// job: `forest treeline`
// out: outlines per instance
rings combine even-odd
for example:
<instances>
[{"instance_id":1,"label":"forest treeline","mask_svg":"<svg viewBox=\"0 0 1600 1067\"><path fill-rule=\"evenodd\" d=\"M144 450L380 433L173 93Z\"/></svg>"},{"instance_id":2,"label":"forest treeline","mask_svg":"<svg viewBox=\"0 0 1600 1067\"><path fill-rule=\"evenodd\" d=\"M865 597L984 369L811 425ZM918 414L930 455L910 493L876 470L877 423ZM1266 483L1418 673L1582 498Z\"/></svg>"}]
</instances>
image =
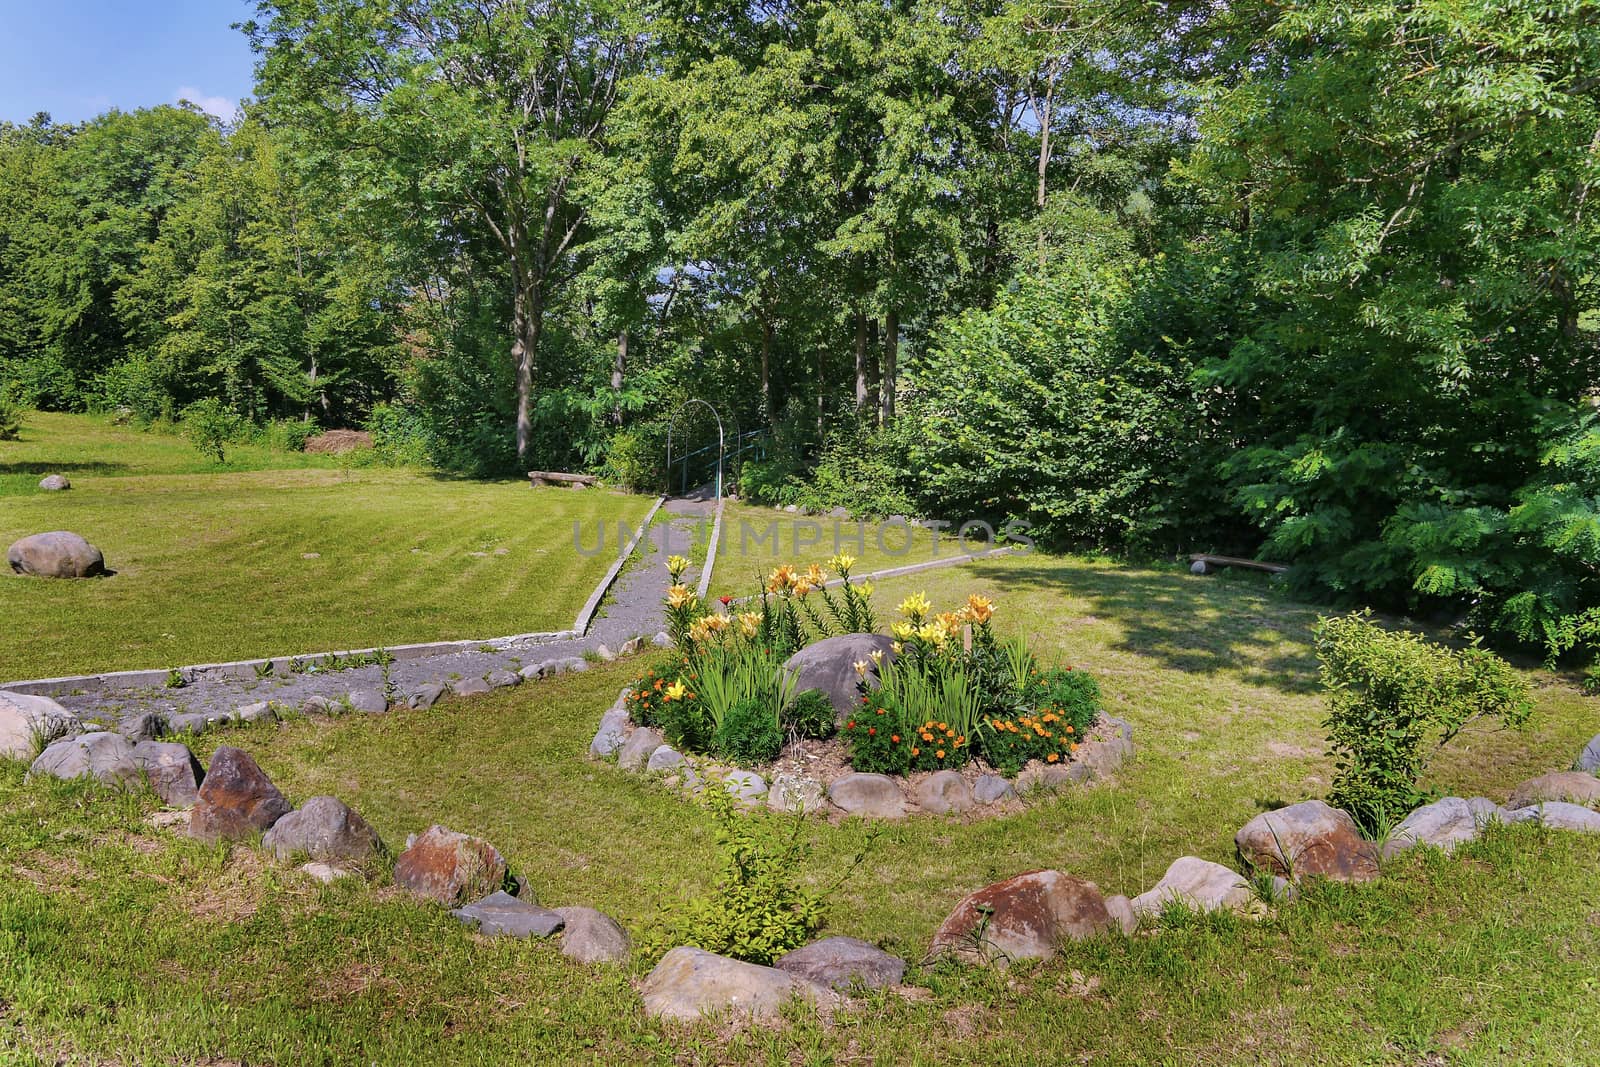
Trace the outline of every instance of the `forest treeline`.
<instances>
[{"instance_id":1,"label":"forest treeline","mask_svg":"<svg viewBox=\"0 0 1600 1067\"><path fill-rule=\"evenodd\" d=\"M1296 562L1295 579L1322 596L1468 614L1477 627L1558 655L1600 640L1600 270L1600 5L1590 0L1245 0L1241 2L773 0L734 6L690 0L267 0L241 26L258 54L256 93L228 123L183 106L108 113L88 123L0 125L0 401L172 422L201 401L253 425L367 426L389 453L478 474L581 466L642 487L660 479L665 419L690 397L706 398L738 429L771 428L766 456L740 471L745 494L769 500L1031 522L1050 542L1146 552L1219 549Z\"/></svg>"}]
</instances>

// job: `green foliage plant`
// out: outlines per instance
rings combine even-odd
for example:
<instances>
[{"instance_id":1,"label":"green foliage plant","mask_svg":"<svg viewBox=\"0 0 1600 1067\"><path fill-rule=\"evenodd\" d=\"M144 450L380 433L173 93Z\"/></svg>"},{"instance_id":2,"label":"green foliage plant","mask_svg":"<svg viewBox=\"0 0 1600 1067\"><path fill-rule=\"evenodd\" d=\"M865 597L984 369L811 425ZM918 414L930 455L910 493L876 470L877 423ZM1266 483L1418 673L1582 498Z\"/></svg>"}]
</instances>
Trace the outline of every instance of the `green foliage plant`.
<instances>
[{"instance_id":1,"label":"green foliage plant","mask_svg":"<svg viewBox=\"0 0 1600 1067\"><path fill-rule=\"evenodd\" d=\"M1418 634L1385 630L1366 612L1320 619L1313 632L1328 702L1327 731L1336 769L1328 802L1349 811L1368 832L1398 821L1427 798L1418 784L1431 756L1473 722L1490 719L1509 727L1522 727L1531 713L1528 684L1510 665L1475 642L1457 651L1430 642Z\"/></svg>"},{"instance_id":2,"label":"green foliage plant","mask_svg":"<svg viewBox=\"0 0 1600 1067\"><path fill-rule=\"evenodd\" d=\"M837 729L837 717L831 701L826 694L819 690L811 689L798 693L783 715L783 725L787 731L797 737L805 739L825 739L833 736Z\"/></svg>"},{"instance_id":3,"label":"green foliage plant","mask_svg":"<svg viewBox=\"0 0 1600 1067\"><path fill-rule=\"evenodd\" d=\"M725 713L711 741L711 748L716 754L742 766L751 766L770 762L777 758L783 745L783 733L770 705L759 699L744 699L733 704Z\"/></svg>"},{"instance_id":4,"label":"green foliage plant","mask_svg":"<svg viewBox=\"0 0 1600 1067\"><path fill-rule=\"evenodd\" d=\"M183 410L182 433L198 451L220 464L225 463L225 445L237 433L238 423L236 415L218 398L208 397L195 402Z\"/></svg>"}]
</instances>

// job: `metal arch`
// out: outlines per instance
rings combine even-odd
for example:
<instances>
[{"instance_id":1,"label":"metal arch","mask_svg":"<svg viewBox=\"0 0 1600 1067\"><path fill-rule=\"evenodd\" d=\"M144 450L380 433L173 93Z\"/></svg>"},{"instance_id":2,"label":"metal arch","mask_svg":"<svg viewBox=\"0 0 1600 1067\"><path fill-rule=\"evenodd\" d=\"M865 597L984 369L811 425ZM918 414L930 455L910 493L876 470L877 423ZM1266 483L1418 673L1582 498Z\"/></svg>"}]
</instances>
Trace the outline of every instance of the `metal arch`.
<instances>
[{"instance_id":1,"label":"metal arch","mask_svg":"<svg viewBox=\"0 0 1600 1067\"><path fill-rule=\"evenodd\" d=\"M669 481L672 458L672 432L677 417L690 405L699 404L711 412L717 423L719 436L715 494L717 500L721 501L723 486L723 463L725 451L725 437L723 423L719 412L708 402L699 398L691 398L679 407L669 419L667 451L667 464Z\"/></svg>"}]
</instances>

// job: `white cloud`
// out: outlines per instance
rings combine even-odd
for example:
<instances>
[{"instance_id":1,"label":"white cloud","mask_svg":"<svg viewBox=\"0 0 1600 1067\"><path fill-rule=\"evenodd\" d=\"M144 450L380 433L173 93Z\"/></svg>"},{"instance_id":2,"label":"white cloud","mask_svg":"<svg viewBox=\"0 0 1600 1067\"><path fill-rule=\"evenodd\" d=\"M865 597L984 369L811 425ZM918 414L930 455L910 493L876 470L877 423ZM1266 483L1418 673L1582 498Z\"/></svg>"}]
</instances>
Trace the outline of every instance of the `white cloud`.
<instances>
[{"instance_id":1,"label":"white cloud","mask_svg":"<svg viewBox=\"0 0 1600 1067\"><path fill-rule=\"evenodd\" d=\"M208 95L193 86L184 86L177 89L174 98L175 102L186 100L210 115L226 121L233 118L237 109L237 102L221 96Z\"/></svg>"}]
</instances>

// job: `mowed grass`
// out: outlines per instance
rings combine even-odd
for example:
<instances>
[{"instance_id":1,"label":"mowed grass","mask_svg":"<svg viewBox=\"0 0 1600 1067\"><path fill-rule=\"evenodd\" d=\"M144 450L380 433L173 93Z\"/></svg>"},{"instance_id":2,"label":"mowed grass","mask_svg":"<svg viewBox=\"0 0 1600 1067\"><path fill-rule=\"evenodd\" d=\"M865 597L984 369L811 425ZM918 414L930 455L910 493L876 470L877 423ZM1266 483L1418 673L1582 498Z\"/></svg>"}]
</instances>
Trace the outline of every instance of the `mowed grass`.
<instances>
[{"instance_id":1,"label":"mowed grass","mask_svg":"<svg viewBox=\"0 0 1600 1067\"><path fill-rule=\"evenodd\" d=\"M0 643L0 681L125 669L156 669L204 662L459 638L481 638L567 628L611 561L604 552L585 556L575 548L573 523L581 523L591 549L598 523L639 522L649 501L606 491L534 490L522 483L451 480L416 471L297 466L307 456L277 452L286 469L201 473L139 473L182 465L168 450L174 440L118 428L81 417L40 418L29 430L55 437L24 442L32 454L75 455L79 431L94 441L96 453L127 468L117 473L72 473L72 491L0 497L0 545L36 532L64 529L80 533L103 551L113 577L75 582L0 575L0 618L7 619L7 639Z\"/></svg>"},{"instance_id":2,"label":"mowed grass","mask_svg":"<svg viewBox=\"0 0 1600 1067\"><path fill-rule=\"evenodd\" d=\"M963 548L954 531L935 532L924 527L898 523L864 522L820 516L801 516L776 509L733 503L727 504L710 595L748 596L758 592L767 575L780 564L791 563L803 570L813 562L824 567L830 580L839 576L827 565L830 558L840 553L856 557L853 573L859 575L963 555ZM980 530L973 530L965 544L967 554L980 554L988 549Z\"/></svg>"},{"instance_id":3,"label":"mowed grass","mask_svg":"<svg viewBox=\"0 0 1600 1067\"><path fill-rule=\"evenodd\" d=\"M979 590L999 597L998 625L1100 677L1110 710L1134 723L1138 753L1114 782L1041 800L1011 819L980 821L921 817L895 824L804 822L813 885L830 887L871 838L867 861L830 899L827 932L864 937L912 960L913 995L870 995L829 1022L800 1011L784 1026L671 1028L647 1020L631 984L645 967L589 969L568 963L551 945L484 941L385 884L317 888L248 847L206 848L146 829L139 820L152 802L54 782L23 783L17 766L0 774L0 1047L49 1062L444 1063L646 1063L1571 1064L1600 1062L1600 839L1521 826L1490 834L1448 858L1419 849L1392 863L1371 887L1317 886L1264 921L1175 919L1155 933L1070 944L1058 960L997 975L920 963L935 928L962 894L1027 869L1052 866L1097 881L1106 892L1139 893L1185 853L1230 863L1234 830L1263 808L1323 794L1329 774L1307 630L1316 613L1279 599L1255 582L1035 556L965 566L884 583L882 608L920 588L942 605ZM646 936L676 904L709 888L717 865L714 828L694 806L650 782L583 759L599 714L644 663L634 660L421 712L290 723L218 736L249 749L294 801L330 792L354 804L394 847L435 821L494 840L545 905L592 904ZM1534 673L1539 710L1526 732L1473 731L1436 761L1431 782L1443 791L1502 799L1525 776L1565 766L1597 728L1596 706L1559 677Z\"/></svg>"}]
</instances>

